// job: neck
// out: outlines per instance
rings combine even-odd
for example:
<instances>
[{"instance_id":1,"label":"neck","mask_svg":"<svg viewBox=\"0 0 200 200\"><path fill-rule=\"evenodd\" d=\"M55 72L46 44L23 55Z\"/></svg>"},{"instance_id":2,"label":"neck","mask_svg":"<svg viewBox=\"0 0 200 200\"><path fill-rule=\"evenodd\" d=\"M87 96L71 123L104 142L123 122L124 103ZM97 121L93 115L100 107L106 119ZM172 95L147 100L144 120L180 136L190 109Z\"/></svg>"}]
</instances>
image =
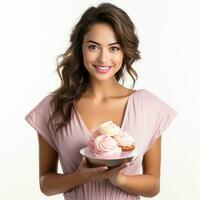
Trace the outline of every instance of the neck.
<instances>
[{"instance_id":1,"label":"neck","mask_svg":"<svg viewBox=\"0 0 200 200\"><path fill-rule=\"evenodd\" d=\"M121 91L119 90L123 87L116 81L118 80L114 79L113 80L99 81L90 81L90 83L84 95L87 96L89 96L99 101L102 101L109 98L110 97L116 96L117 91Z\"/></svg>"}]
</instances>

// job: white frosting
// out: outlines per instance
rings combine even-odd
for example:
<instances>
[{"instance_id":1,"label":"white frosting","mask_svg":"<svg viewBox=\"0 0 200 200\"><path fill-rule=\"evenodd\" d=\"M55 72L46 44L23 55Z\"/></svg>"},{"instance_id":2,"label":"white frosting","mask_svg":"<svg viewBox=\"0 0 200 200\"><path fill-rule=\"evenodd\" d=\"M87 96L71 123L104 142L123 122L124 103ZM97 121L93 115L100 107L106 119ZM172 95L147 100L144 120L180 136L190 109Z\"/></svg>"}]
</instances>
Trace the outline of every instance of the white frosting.
<instances>
[{"instance_id":1,"label":"white frosting","mask_svg":"<svg viewBox=\"0 0 200 200\"><path fill-rule=\"evenodd\" d=\"M106 121L108 122L105 122L98 127L98 129L101 133L105 135L112 136L119 135L121 131L120 127L119 127L111 121Z\"/></svg>"}]
</instances>

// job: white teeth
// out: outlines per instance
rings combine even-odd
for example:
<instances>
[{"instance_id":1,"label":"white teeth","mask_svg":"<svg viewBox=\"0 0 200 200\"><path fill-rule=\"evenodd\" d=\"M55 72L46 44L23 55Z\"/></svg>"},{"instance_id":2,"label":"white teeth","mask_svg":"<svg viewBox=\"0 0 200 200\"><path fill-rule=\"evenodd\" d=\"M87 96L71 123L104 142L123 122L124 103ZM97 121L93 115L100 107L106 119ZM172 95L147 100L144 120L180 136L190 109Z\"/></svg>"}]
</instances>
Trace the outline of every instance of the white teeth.
<instances>
[{"instance_id":1,"label":"white teeth","mask_svg":"<svg viewBox=\"0 0 200 200\"><path fill-rule=\"evenodd\" d=\"M107 67L97 66L95 67L105 70L109 69L109 65L108 67L106 66Z\"/></svg>"}]
</instances>

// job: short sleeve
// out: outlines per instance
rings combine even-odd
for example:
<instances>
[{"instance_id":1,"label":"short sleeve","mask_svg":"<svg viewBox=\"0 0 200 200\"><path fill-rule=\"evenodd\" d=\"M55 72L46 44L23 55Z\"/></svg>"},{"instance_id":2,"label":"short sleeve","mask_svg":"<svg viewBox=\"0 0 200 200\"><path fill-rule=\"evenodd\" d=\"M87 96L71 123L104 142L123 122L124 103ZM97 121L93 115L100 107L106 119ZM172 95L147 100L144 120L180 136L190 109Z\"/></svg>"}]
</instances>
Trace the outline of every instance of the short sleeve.
<instances>
[{"instance_id":1,"label":"short sleeve","mask_svg":"<svg viewBox=\"0 0 200 200\"><path fill-rule=\"evenodd\" d=\"M177 115L178 114L170 105L165 102L160 98L154 94L148 91L147 90L144 96L145 104L145 116L144 114L145 120L145 126L147 127L146 131L147 130L146 146L146 150L148 150L162 134L169 126Z\"/></svg>"},{"instance_id":2,"label":"short sleeve","mask_svg":"<svg viewBox=\"0 0 200 200\"><path fill-rule=\"evenodd\" d=\"M55 144L52 130L49 129L48 124L48 120L50 116L51 112L50 103L51 96L49 95L43 99L43 100L38 103L39 104L25 116L25 119L36 131L38 133L45 139L47 143L51 145L56 152L56 146Z\"/></svg>"}]
</instances>

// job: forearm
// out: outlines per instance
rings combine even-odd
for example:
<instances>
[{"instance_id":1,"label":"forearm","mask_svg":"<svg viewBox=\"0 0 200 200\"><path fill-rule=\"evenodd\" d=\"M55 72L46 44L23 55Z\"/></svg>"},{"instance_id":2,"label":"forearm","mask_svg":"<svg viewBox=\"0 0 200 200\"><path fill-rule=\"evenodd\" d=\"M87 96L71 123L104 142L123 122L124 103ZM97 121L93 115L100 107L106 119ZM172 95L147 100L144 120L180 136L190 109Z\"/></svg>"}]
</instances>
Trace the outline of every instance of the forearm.
<instances>
[{"instance_id":1,"label":"forearm","mask_svg":"<svg viewBox=\"0 0 200 200\"><path fill-rule=\"evenodd\" d=\"M151 175L146 175L135 175L134 176L122 175L121 180L118 186L120 188L124 191L131 194L147 197L152 197L159 193L160 187L160 183L159 178L156 177Z\"/></svg>"},{"instance_id":2,"label":"forearm","mask_svg":"<svg viewBox=\"0 0 200 200\"><path fill-rule=\"evenodd\" d=\"M43 193L48 196L53 195L54 195L66 192L84 183L85 181L80 175L78 170L70 174L64 174L52 173L48 173L41 177L40 184L40 188Z\"/></svg>"}]
</instances>

